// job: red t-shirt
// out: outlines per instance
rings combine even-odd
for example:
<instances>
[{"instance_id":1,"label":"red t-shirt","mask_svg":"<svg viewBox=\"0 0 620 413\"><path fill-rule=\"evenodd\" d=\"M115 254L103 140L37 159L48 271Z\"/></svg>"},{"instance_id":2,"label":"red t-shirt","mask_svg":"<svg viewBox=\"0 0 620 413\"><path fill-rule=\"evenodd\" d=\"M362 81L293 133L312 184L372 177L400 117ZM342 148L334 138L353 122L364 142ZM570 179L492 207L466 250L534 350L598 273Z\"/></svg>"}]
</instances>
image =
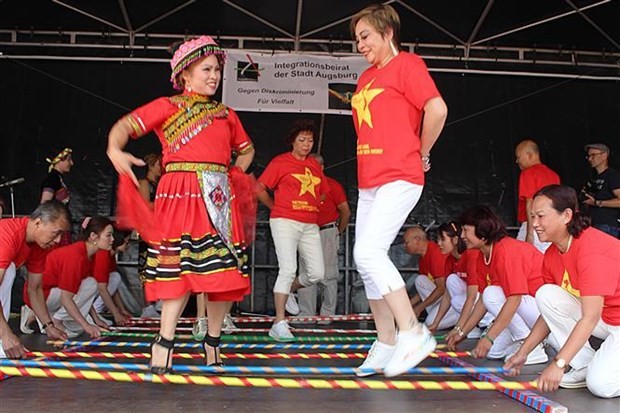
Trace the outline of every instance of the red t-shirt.
<instances>
[{"instance_id":1,"label":"red t-shirt","mask_svg":"<svg viewBox=\"0 0 620 413\"><path fill-rule=\"evenodd\" d=\"M274 191L274 204L270 214L270 218L285 218L305 223L317 224L321 194L329 194L329 187L319 163L313 157L308 157L304 160L298 159L288 152L274 157L258 180L269 189Z\"/></svg>"},{"instance_id":2,"label":"red t-shirt","mask_svg":"<svg viewBox=\"0 0 620 413\"><path fill-rule=\"evenodd\" d=\"M22 218L14 218L0 219L0 269L7 269L13 262L17 268L25 264L30 273L40 274L44 271L46 252L35 243L30 244L26 243L26 232L29 219L27 216Z\"/></svg>"},{"instance_id":3,"label":"red t-shirt","mask_svg":"<svg viewBox=\"0 0 620 413\"><path fill-rule=\"evenodd\" d=\"M562 255L554 243L545 252L543 264L543 275L545 283L555 284L560 286L576 297L589 296L604 296L604 304L601 317L605 323L616 326L620 325L620 240L594 228L586 228L578 238L573 238L569 250Z\"/></svg>"},{"instance_id":4,"label":"red t-shirt","mask_svg":"<svg viewBox=\"0 0 620 413\"><path fill-rule=\"evenodd\" d=\"M446 257L446 274L456 274L465 281L468 286L473 285L477 286L478 284L476 272L476 262L480 253L480 251L476 249L468 249L463 252L458 260L450 254Z\"/></svg>"},{"instance_id":5,"label":"red t-shirt","mask_svg":"<svg viewBox=\"0 0 620 413\"><path fill-rule=\"evenodd\" d=\"M93 265L92 261L88 259L86 246L85 242L81 241L70 245L56 249L48 254L43 275L43 289L47 297L52 288L58 287L60 289L76 294L81 284L82 280L92 274Z\"/></svg>"},{"instance_id":6,"label":"red t-shirt","mask_svg":"<svg viewBox=\"0 0 620 413\"><path fill-rule=\"evenodd\" d=\"M193 111L205 103L196 102L195 99L206 101L206 98L190 93L185 93L171 97L162 97L148 103L134 110L127 116L134 129L132 137L137 138L151 131L155 132L161 143L163 156L162 165L172 162L181 162L214 163L229 166L232 152L242 152L253 145L234 110L213 102L213 117L205 116L192 116ZM189 145L191 140L191 150L177 151L176 144L183 145ZM176 116L180 110L187 110L188 116Z\"/></svg>"},{"instance_id":7,"label":"red t-shirt","mask_svg":"<svg viewBox=\"0 0 620 413\"><path fill-rule=\"evenodd\" d=\"M535 193L542 188L548 185L555 184L560 184L560 178L555 172L543 164L536 164L529 168L521 171L519 179L519 193L517 218L519 223L527 222L526 199L532 199Z\"/></svg>"},{"instance_id":8,"label":"red t-shirt","mask_svg":"<svg viewBox=\"0 0 620 413\"><path fill-rule=\"evenodd\" d=\"M320 203L318 217L318 225L321 226L336 221L339 217L338 205L347 202L347 198L344 189L340 183L331 177L324 176L331 191L327 193L324 201Z\"/></svg>"},{"instance_id":9,"label":"red t-shirt","mask_svg":"<svg viewBox=\"0 0 620 413\"><path fill-rule=\"evenodd\" d=\"M424 106L429 99L441 96L423 61L418 55L406 52L401 52L383 68L371 67L364 72L359 79L356 92L352 98L353 118L357 136L358 188L371 188L398 180L402 180L421 185L425 184L420 155L420 137Z\"/></svg>"},{"instance_id":10,"label":"red t-shirt","mask_svg":"<svg viewBox=\"0 0 620 413\"><path fill-rule=\"evenodd\" d=\"M439 278L445 278L448 274L446 271L446 262L447 254L442 254L438 245L432 241L428 241L427 251L424 256L421 257L419 261L419 270L420 274L428 276L432 280Z\"/></svg>"},{"instance_id":11,"label":"red t-shirt","mask_svg":"<svg viewBox=\"0 0 620 413\"><path fill-rule=\"evenodd\" d=\"M92 275L98 283L108 283L110 274L112 272L116 270L116 264L114 259L110 252L106 250L99 250L95 255L93 261L93 266Z\"/></svg>"},{"instance_id":12,"label":"red t-shirt","mask_svg":"<svg viewBox=\"0 0 620 413\"><path fill-rule=\"evenodd\" d=\"M479 290L481 294L488 285L497 285L501 286L506 296L517 295L528 295L535 296L536 291L543 285L542 270L543 256L532 244L505 237L494 243L489 265L485 263L484 254L480 253L476 263L476 269L478 276Z\"/></svg>"}]
</instances>

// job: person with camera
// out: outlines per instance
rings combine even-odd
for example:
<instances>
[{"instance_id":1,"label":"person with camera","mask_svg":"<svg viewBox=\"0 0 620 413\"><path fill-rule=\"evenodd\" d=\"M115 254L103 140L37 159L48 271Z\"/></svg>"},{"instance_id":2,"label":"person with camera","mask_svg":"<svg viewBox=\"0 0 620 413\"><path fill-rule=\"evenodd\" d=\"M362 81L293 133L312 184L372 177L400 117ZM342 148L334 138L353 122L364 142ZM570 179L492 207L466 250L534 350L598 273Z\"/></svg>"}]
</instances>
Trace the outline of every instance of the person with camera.
<instances>
[{"instance_id":1,"label":"person with camera","mask_svg":"<svg viewBox=\"0 0 620 413\"><path fill-rule=\"evenodd\" d=\"M596 172L596 176L584 186L581 192L581 199L582 203L588 206L590 218L594 227L615 237L620 239L620 172L614 169L609 167L610 148L606 145L601 143L594 143L584 146L587 153L586 158L590 165Z\"/></svg>"}]
</instances>

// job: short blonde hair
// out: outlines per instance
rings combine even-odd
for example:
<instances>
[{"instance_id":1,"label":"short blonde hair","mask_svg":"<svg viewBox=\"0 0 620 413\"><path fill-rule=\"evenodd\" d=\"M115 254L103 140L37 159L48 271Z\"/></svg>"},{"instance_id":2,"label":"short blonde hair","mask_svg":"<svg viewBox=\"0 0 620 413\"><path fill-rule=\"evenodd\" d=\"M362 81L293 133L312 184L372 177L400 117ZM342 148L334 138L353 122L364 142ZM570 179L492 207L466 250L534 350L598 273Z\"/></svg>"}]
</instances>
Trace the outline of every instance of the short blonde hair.
<instances>
[{"instance_id":1,"label":"short blonde hair","mask_svg":"<svg viewBox=\"0 0 620 413\"><path fill-rule=\"evenodd\" d=\"M361 10L352 17L350 28L352 38L355 39L355 29L357 24L360 20L364 20L374 28L383 36L387 35L388 29L391 29L393 33L393 43L396 48L400 50L400 19L398 13L391 5L376 4L375 5L371 5Z\"/></svg>"}]
</instances>

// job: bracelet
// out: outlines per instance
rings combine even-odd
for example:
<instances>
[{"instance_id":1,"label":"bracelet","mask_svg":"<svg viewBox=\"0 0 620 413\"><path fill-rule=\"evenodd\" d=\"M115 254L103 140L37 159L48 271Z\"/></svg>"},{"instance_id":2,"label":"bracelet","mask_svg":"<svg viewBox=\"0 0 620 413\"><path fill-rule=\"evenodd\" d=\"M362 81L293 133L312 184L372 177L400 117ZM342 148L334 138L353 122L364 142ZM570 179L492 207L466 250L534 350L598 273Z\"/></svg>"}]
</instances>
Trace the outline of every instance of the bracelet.
<instances>
[{"instance_id":1,"label":"bracelet","mask_svg":"<svg viewBox=\"0 0 620 413\"><path fill-rule=\"evenodd\" d=\"M490 342L493 346L494 342L494 340L487 335L485 334L484 333L481 337L481 338L485 338L490 341Z\"/></svg>"},{"instance_id":2,"label":"bracelet","mask_svg":"<svg viewBox=\"0 0 620 413\"><path fill-rule=\"evenodd\" d=\"M54 322L52 320L48 321L49 322L43 324L43 328L46 328L51 325L54 325Z\"/></svg>"},{"instance_id":3,"label":"bracelet","mask_svg":"<svg viewBox=\"0 0 620 413\"><path fill-rule=\"evenodd\" d=\"M421 156L421 160L426 164L430 164L430 153L429 155Z\"/></svg>"}]
</instances>

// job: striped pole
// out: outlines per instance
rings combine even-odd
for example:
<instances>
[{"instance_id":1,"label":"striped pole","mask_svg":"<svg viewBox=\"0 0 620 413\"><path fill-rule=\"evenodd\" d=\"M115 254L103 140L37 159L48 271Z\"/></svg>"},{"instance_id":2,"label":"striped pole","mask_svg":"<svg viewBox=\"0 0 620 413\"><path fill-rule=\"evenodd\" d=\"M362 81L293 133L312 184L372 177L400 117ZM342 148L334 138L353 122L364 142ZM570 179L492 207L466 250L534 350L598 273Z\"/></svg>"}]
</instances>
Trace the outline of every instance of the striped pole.
<instances>
[{"instance_id":1,"label":"striped pole","mask_svg":"<svg viewBox=\"0 0 620 413\"><path fill-rule=\"evenodd\" d=\"M372 342L376 340L376 336L297 336L293 341L300 342ZM275 340L269 336L249 335L224 335L220 338L222 342L238 342L242 343L263 342L274 342ZM102 332L102 336L113 337L144 338L155 338L158 334L150 333L137 333L116 331L110 332L106 332ZM176 339L193 339L193 335L177 335Z\"/></svg>"},{"instance_id":2,"label":"striped pole","mask_svg":"<svg viewBox=\"0 0 620 413\"><path fill-rule=\"evenodd\" d=\"M533 392L528 389L520 389L505 387L499 385L497 390L539 412L544 413L568 413L568 408L554 401L548 399ZM492 374L484 373L467 373L477 380L481 380L493 383L497 385L501 383L503 379ZM451 366L466 367L472 367L472 365L456 358L446 355L442 355L438 357L440 361Z\"/></svg>"},{"instance_id":3,"label":"striped pole","mask_svg":"<svg viewBox=\"0 0 620 413\"><path fill-rule=\"evenodd\" d=\"M316 316L298 317L287 317L287 321L294 323L298 322L335 321L339 322L346 321L374 321L373 316L372 315L352 314L350 315ZM262 317L234 317L232 318L234 322L243 323L272 323L275 319L275 317L267 316ZM160 324L160 318L142 318L135 317L130 320L135 324ZM196 321L196 317L186 317L178 319L178 323L192 323Z\"/></svg>"},{"instance_id":4,"label":"striped pole","mask_svg":"<svg viewBox=\"0 0 620 413\"><path fill-rule=\"evenodd\" d=\"M376 334L376 330L372 329L342 329L298 328L290 327L290 330L295 333L322 334ZM159 326L125 326L123 327L110 327L110 331L139 332L154 332L159 331ZM229 333L267 333L271 330L268 328L235 328L225 330ZM191 327L177 327L175 331L185 332L189 332L194 329Z\"/></svg>"},{"instance_id":5,"label":"striped pole","mask_svg":"<svg viewBox=\"0 0 620 413\"><path fill-rule=\"evenodd\" d=\"M193 384L209 386L244 387L308 389L335 389L412 390L496 390L500 388L505 389L535 389L535 382L511 382L507 381L496 383L481 381L417 381L395 380L359 380L337 379L333 380L319 379L271 378L219 376L181 375L175 374L157 375L149 373L121 372L110 372L90 370L61 369L26 367L10 367L0 366L0 372L12 376L94 380L99 381L132 382L144 382L174 384Z\"/></svg>"},{"instance_id":6,"label":"striped pole","mask_svg":"<svg viewBox=\"0 0 620 413\"><path fill-rule=\"evenodd\" d=\"M221 359L327 359L362 359L366 357L366 353L221 353ZM79 358L141 359L147 359L151 357L150 353L106 352L69 352L65 351L47 352L33 352L26 353L28 357ZM446 355L452 357L468 357L472 354L469 352L439 352L437 353L432 353L428 356L432 358L437 358L441 355ZM203 359L203 353L173 353L173 358L186 359Z\"/></svg>"},{"instance_id":7,"label":"striped pole","mask_svg":"<svg viewBox=\"0 0 620 413\"><path fill-rule=\"evenodd\" d=\"M191 373L208 374L224 374L293 375L353 375L358 371L376 374L382 371L375 369L360 369L349 367L325 367L303 366L213 366L191 365L174 365L174 374L187 374ZM127 363L84 362L21 360L13 360L1 359L0 366L8 367L23 367L56 368L97 370L148 371L150 367L145 364ZM503 368L495 367L419 367L411 369L406 373L410 374L437 375L471 374L478 373L507 373Z\"/></svg>"},{"instance_id":8,"label":"striped pole","mask_svg":"<svg viewBox=\"0 0 620 413\"><path fill-rule=\"evenodd\" d=\"M270 344L246 344L226 343L219 346L223 349L245 349L268 350L369 350L370 344L289 344L284 343ZM47 343L56 346L86 345L96 347L130 347L134 348L143 347L149 347L151 343L143 342L123 342L77 341L49 341L48 339ZM177 343L174 348L202 348L202 343ZM446 344L438 344L436 349L442 350L446 348Z\"/></svg>"}]
</instances>

